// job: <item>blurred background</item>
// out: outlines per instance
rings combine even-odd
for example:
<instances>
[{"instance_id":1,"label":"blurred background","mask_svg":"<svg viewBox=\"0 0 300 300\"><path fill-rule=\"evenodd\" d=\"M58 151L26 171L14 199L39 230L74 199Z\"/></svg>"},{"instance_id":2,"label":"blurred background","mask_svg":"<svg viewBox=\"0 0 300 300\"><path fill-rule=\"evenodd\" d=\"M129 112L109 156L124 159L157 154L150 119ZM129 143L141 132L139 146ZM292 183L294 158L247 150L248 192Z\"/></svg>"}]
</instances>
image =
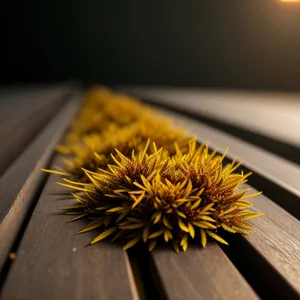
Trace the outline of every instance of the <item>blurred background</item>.
<instances>
[{"instance_id":1,"label":"blurred background","mask_svg":"<svg viewBox=\"0 0 300 300\"><path fill-rule=\"evenodd\" d=\"M186 119L186 129L193 126L199 142L205 142L222 153L229 146L227 158L241 160L244 166L255 173L249 183L299 219L300 172L300 1L266 0L134 0L130 1L76 0L1 0L0 9L1 50L0 63L0 226L2 219L6 222L0 231L6 240L0 242L0 270L7 280L4 286L7 295L19 295L24 299L38 299L38 293L43 290L46 298L75 295L73 299L79 299L85 294L84 283L91 278L94 272L82 255L84 251L71 252L76 242L71 239L69 227L57 227L56 221L45 222L52 212L50 185L43 190L46 178L39 174L40 167L50 165L52 150L72 118L72 110L85 97L81 88L96 84L107 85L155 105L173 115L178 123ZM288 290L292 298L300 289L296 279L299 266L300 241L296 231L287 227L299 228L298 221L287 215L266 198L262 198L254 205L268 216L260 225L257 236L240 244L242 251L237 251L236 261L242 260L238 270L249 268L253 282L257 280L261 294L275 295L280 289L279 296ZM114 260L116 252L105 249L100 254L110 262L128 268L129 262L120 257ZM134 260L131 254L130 263L142 266L148 279L150 261ZM212 266L218 267L217 278L226 273L217 259ZM187 275L194 274L188 264L198 261L191 256L186 262ZM208 285L208 291L212 297L226 298L226 294L218 294ZM18 257L16 263L6 259L9 249ZM99 284L92 281L87 287L106 287L106 282ZM73 294L74 278L79 284L78 294ZM180 264L172 259L166 265L179 268ZM114 290L123 292L122 288L110 280ZM97 275L106 272L105 263L97 271ZM244 294L235 288L232 297ZM183 291L195 288L191 285L183 286ZM225 266L230 262L223 253ZM162 298L171 299L168 294L162 293ZM218 255L218 247L210 255ZM73 267L77 261L83 268ZM262 299L278 299L276 295ZM213 273L207 266L206 274ZM70 82L81 83L74 87ZM126 278L115 270L120 278ZM58 242L64 246L55 247ZM91 291L95 296L98 290Z\"/></svg>"},{"instance_id":2,"label":"blurred background","mask_svg":"<svg viewBox=\"0 0 300 300\"><path fill-rule=\"evenodd\" d=\"M1 1L1 47L3 51L1 57L1 84L52 82L73 79L88 83L181 86L240 89L255 89L290 91L299 91L300 84L300 2L285 2L277 0L169 1L101 1L97 0L83 1L76 0L50 1Z\"/></svg>"},{"instance_id":3,"label":"blurred background","mask_svg":"<svg viewBox=\"0 0 300 300\"><path fill-rule=\"evenodd\" d=\"M78 82L86 87L95 84L108 85L154 104L178 110L210 125L300 164L300 100L300 0L240 0L136 1L81 1L77 0L43 1L32 0L28 1L5 0L1 2L1 49L0 110L3 117L0 125L0 136L11 136L10 129L21 123L20 119L33 120L33 114L40 115L41 123L45 123L47 118L41 115L47 105L60 97L51 95L62 92L57 83ZM10 152L9 147L3 146L4 151ZM24 109L25 98L29 109ZM31 125L38 130L41 125Z\"/></svg>"}]
</instances>

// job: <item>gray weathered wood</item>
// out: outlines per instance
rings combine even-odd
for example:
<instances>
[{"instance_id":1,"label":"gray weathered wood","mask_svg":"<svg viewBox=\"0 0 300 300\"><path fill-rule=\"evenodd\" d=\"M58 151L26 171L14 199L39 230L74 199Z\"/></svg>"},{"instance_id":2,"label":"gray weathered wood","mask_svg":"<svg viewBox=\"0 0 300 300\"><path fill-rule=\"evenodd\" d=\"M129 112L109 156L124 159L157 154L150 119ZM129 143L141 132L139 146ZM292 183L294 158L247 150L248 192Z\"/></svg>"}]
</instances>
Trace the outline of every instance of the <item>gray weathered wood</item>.
<instances>
[{"instance_id":1,"label":"gray weathered wood","mask_svg":"<svg viewBox=\"0 0 300 300\"><path fill-rule=\"evenodd\" d=\"M0 144L0 176L5 170L24 149L60 108L63 103L70 92L70 88L66 85L58 85L56 86L28 88L20 88L14 87L4 89L0 89L0 140L2 141Z\"/></svg>"},{"instance_id":2,"label":"gray weathered wood","mask_svg":"<svg viewBox=\"0 0 300 300\"><path fill-rule=\"evenodd\" d=\"M119 86L120 90L139 97L148 99L155 104L165 104L186 111L195 112L233 125L237 125L251 130L295 145L300 147L300 136L297 131L300 126L300 110L299 93L274 92L240 91L216 90L210 90L198 88L173 88L159 87Z\"/></svg>"},{"instance_id":3,"label":"gray weathered wood","mask_svg":"<svg viewBox=\"0 0 300 300\"><path fill-rule=\"evenodd\" d=\"M209 243L205 249L200 246L190 246L186 253L177 254L167 249L158 249L153 252L152 256L158 273L162 281L163 287L168 300L172 300L217 299L258 299L255 293L222 251L216 243Z\"/></svg>"},{"instance_id":4,"label":"gray weathered wood","mask_svg":"<svg viewBox=\"0 0 300 300\"><path fill-rule=\"evenodd\" d=\"M87 247L86 246L97 233L93 232L79 235L74 234L81 229L83 224L79 222L66 223L71 217L56 213L60 207L74 203L74 200L56 201L57 195L52 194L61 190L56 184L58 177L54 175L50 175L49 179L35 209L17 253L17 258L14 262L4 286L0 300L41 300L52 300L71 299L78 300L87 299L91 300L108 299L137 300L138 296L126 253L121 247L104 242Z\"/></svg>"},{"instance_id":5,"label":"gray weathered wood","mask_svg":"<svg viewBox=\"0 0 300 300\"><path fill-rule=\"evenodd\" d=\"M0 270L1 270L18 232L26 216L26 212L34 199L35 194L46 177L46 174L41 172L39 168L46 167L52 155L54 147L59 141L71 119L74 115L78 107L81 94L79 94L70 99L68 103L62 107L62 109L57 115L26 149L4 174L0 179L0 242Z\"/></svg>"},{"instance_id":6,"label":"gray weathered wood","mask_svg":"<svg viewBox=\"0 0 300 300\"><path fill-rule=\"evenodd\" d=\"M298 220L279 206L268 198L262 194L255 197L248 199L254 206L258 210L266 213L266 218L270 219L274 223L287 233L288 235L293 237L300 245L300 221ZM246 184L242 184L241 188L246 189L250 188L250 186ZM255 193L258 191L252 187L250 191L246 193ZM251 222L258 222L260 219L255 220L255 219Z\"/></svg>"},{"instance_id":7,"label":"gray weathered wood","mask_svg":"<svg viewBox=\"0 0 300 300\"><path fill-rule=\"evenodd\" d=\"M253 203L256 209L265 213L266 215L262 217L256 218L248 222L256 229L247 236L244 236L245 241L255 249L257 250L256 254L262 256L268 263L272 267L274 271L282 276L281 279L287 283L295 292L300 297L300 222L269 199L263 195L260 195L252 199L249 197L249 201ZM246 253L240 252L241 256L245 255L244 259L247 259ZM262 280L265 276L265 274L259 275L258 271L256 277L262 276ZM245 184L243 188L249 188L249 186ZM256 190L252 189L251 193L256 192ZM271 288L276 290L276 286ZM256 268L254 264L252 268Z\"/></svg>"}]
</instances>

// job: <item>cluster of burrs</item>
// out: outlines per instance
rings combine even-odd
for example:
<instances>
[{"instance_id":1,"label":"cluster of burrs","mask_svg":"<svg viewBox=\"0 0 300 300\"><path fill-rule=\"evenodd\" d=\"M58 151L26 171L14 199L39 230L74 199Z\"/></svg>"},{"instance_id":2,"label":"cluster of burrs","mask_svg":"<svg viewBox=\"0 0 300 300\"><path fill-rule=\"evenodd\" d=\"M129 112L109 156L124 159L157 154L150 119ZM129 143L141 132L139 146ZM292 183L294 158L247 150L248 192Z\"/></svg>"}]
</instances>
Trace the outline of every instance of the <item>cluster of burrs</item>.
<instances>
[{"instance_id":1,"label":"cluster of burrs","mask_svg":"<svg viewBox=\"0 0 300 300\"><path fill-rule=\"evenodd\" d=\"M224 164L225 153L221 156L215 151L211 152L206 144L198 145L195 139L183 130L175 127L171 120L157 116L156 111L134 99L101 87L95 87L87 93L82 107L70 128L62 144L56 148L64 156L62 168L46 171L61 175L64 181L59 184L68 188L76 201L73 206L62 208L66 213L76 216L71 220L86 219L89 223L79 232L82 233L96 229L100 232L90 244L93 244L107 238L120 243L127 249L138 243L146 243L151 252L159 241L170 243L176 252L187 250L190 241L198 241L205 248L208 237L226 245L228 243L220 236L223 230L233 233L248 234L253 227L248 224L247 220L264 214L248 209L253 205L245 200L258 194L249 194L247 190L242 190L241 185L247 181L249 174L237 173L238 163Z\"/></svg>"}]
</instances>

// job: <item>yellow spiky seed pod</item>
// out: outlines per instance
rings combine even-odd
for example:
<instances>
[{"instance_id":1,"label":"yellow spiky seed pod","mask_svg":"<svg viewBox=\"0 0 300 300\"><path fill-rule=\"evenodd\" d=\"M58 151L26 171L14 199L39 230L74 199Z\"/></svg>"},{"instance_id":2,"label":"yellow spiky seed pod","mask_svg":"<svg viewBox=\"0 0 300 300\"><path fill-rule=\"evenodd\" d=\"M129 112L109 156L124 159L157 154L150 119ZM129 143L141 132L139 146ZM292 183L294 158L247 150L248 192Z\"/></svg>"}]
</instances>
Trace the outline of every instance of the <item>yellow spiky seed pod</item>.
<instances>
[{"instance_id":1,"label":"yellow spiky seed pod","mask_svg":"<svg viewBox=\"0 0 300 300\"><path fill-rule=\"evenodd\" d=\"M250 210L251 203L244 200L254 195L246 195L246 191L238 191L239 186L245 182L250 174L236 173L239 164L234 163L223 167L223 156L217 155L215 151L210 154L207 145L197 146L196 140L191 138L189 133L173 125L172 120L156 116L155 111L130 97L115 93L103 87L95 87L86 94L82 107L72 124L62 144L56 147L63 157L64 169L43 170L63 176L63 183L58 183L71 189L77 203L73 206L63 208L67 214L77 215L72 220L83 218L92 220L79 232L81 233L95 229L103 230L91 243L92 244L109 237L123 243L125 250L140 242L147 243L151 252L159 240L172 244L174 251L186 251L191 240L196 239L205 247L208 237L222 243L228 244L221 236L223 230L233 233L247 234L252 228L246 221L264 214Z\"/></svg>"},{"instance_id":2,"label":"yellow spiky seed pod","mask_svg":"<svg viewBox=\"0 0 300 300\"><path fill-rule=\"evenodd\" d=\"M75 206L64 208L67 213L78 214L76 218L88 215L93 216L93 221L83 228L81 233L97 228L104 231L91 242L91 245L107 237L111 237L122 241L126 250L141 241L148 244L149 250L153 250L158 240L162 240L167 243L171 243L176 252L187 250L189 241L197 238L205 248L207 236L224 244L228 243L215 231L220 228L233 233L247 234L252 227L245 221L263 214L247 210L252 205L244 200L246 191L236 192L238 186L246 181L248 174L233 173L236 167L234 163L223 168L222 163L223 158L215 153L209 154L207 147L203 145L197 148L195 140L191 140L189 144L189 149L186 153L179 150L173 157L162 158L162 150L153 145L154 150L152 154L147 154L149 143L145 146L144 150L137 155L133 152L130 158L124 156L121 152L117 152L118 158L113 157L115 163L109 166L108 170L101 170L97 173L86 170L85 171L90 180L86 185L75 182L68 181L60 184L76 191L84 192L84 196L74 196L79 203Z\"/></svg>"}]
</instances>

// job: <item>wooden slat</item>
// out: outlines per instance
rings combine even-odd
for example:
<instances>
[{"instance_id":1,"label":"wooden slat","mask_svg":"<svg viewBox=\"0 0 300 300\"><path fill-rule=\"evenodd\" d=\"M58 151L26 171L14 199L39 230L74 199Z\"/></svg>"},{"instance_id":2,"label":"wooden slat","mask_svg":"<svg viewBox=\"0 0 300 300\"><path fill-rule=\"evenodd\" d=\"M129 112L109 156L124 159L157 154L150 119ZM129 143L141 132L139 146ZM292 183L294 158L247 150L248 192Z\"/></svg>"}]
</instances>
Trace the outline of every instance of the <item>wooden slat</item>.
<instances>
[{"instance_id":1,"label":"wooden slat","mask_svg":"<svg viewBox=\"0 0 300 300\"><path fill-rule=\"evenodd\" d=\"M1 296L0 300L40 300L42 296L43 300L79 299L77 300L87 299L92 300L107 299L138 300L138 295L133 280L126 252L120 247L113 244L104 242L89 247L85 247L96 234L95 232L79 235L74 234L81 229L83 224L79 222L71 223L65 223L71 217L56 213L60 207L75 202L70 200L56 201L58 197L56 193L61 190L56 184L58 177L54 175L50 175L49 179L35 209L17 253L17 258L10 271Z\"/></svg>"},{"instance_id":2,"label":"wooden slat","mask_svg":"<svg viewBox=\"0 0 300 300\"><path fill-rule=\"evenodd\" d=\"M25 218L28 209L34 199L36 193L46 177L46 174L41 172L39 168L46 167L52 155L54 146L57 144L78 107L81 94L71 98L58 114L48 125L24 151L19 157L3 175L0 179L0 196L1 198L0 205L0 270L1 270L7 258L8 253Z\"/></svg>"},{"instance_id":3,"label":"wooden slat","mask_svg":"<svg viewBox=\"0 0 300 300\"><path fill-rule=\"evenodd\" d=\"M205 300L210 299L258 299L258 297L222 251L216 243L209 243L205 250L199 246L190 246L186 253L177 254L167 249L158 249L153 252L153 259L164 289L167 300L179 300L183 299L188 300L201 299Z\"/></svg>"},{"instance_id":4,"label":"wooden slat","mask_svg":"<svg viewBox=\"0 0 300 300\"><path fill-rule=\"evenodd\" d=\"M121 86L117 89L139 97L148 99L155 104L164 104L188 112L196 113L230 124L239 126L262 134L266 136L272 137L300 147L300 137L297 130L300 126L300 120L299 116L300 112L299 93L269 92L241 91L215 90L211 90L196 88L168 88L128 86Z\"/></svg>"},{"instance_id":5,"label":"wooden slat","mask_svg":"<svg viewBox=\"0 0 300 300\"><path fill-rule=\"evenodd\" d=\"M70 92L70 88L66 85L60 85L40 88L8 88L0 90L0 140L2 141L0 144L0 176L4 171L11 164L30 142L55 114L63 103Z\"/></svg>"},{"instance_id":6,"label":"wooden slat","mask_svg":"<svg viewBox=\"0 0 300 300\"><path fill-rule=\"evenodd\" d=\"M266 217L272 221L275 224L285 231L288 235L292 237L300 243L300 221L295 218L290 214L280 207L278 205L262 194L252 198L247 199L253 204L255 208L261 211L266 212ZM242 184L244 185L240 187L244 190L250 188L250 186L246 184ZM255 193L258 191L251 186L251 191L246 193ZM259 222L258 218L255 222Z\"/></svg>"},{"instance_id":7,"label":"wooden slat","mask_svg":"<svg viewBox=\"0 0 300 300\"><path fill-rule=\"evenodd\" d=\"M300 222L269 199L262 194L252 199L248 200L254 204L256 210L263 211L266 215L248 222L256 228L250 234L237 241L233 237L232 240L236 251L234 255L239 255L239 259L245 264L250 263L249 268L252 268L257 281L261 282L265 281L264 289L271 289L271 293L275 295L289 295L288 299L300 298ZM270 269L266 279L266 274L259 269L264 267L263 263L255 263L258 257L263 258L265 264L267 264ZM257 250L251 253L252 257L249 257L249 248ZM250 188L250 186L246 184L241 188L245 189ZM251 193L258 192L252 187ZM276 277L276 285L272 284L275 280ZM239 249L242 243L242 250Z\"/></svg>"},{"instance_id":8,"label":"wooden slat","mask_svg":"<svg viewBox=\"0 0 300 300\"><path fill-rule=\"evenodd\" d=\"M69 85L63 84L58 85L49 85L41 86L37 85L31 86L15 86L1 87L0 90L1 109L0 114L0 133L2 134L21 122L21 123L27 120L30 115L36 111L42 109L46 105L52 102L61 95L61 93L69 90Z\"/></svg>"}]
</instances>

